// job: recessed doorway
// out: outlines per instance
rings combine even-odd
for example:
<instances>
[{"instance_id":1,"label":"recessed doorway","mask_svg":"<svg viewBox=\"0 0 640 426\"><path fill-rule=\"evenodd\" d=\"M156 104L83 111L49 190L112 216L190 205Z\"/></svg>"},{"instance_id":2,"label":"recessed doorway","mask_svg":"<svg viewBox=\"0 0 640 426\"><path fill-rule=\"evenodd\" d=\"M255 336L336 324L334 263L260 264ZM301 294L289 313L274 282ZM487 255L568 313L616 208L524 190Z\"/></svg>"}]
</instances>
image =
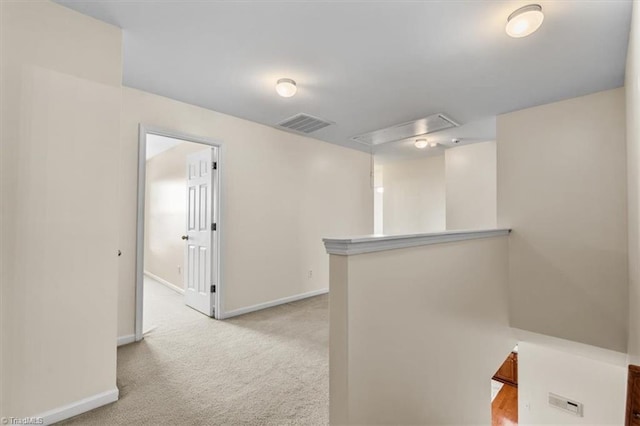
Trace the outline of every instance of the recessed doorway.
<instances>
[{"instance_id":1,"label":"recessed doorway","mask_svg":"<svg viewBox=\"0 0 640 426\"><path fill-rule=\"evenodd\" d=\"M220 314L222 286L220 268L220 249L221 219L220 215L221 147L219 142L148 127L140 126L139 155L136 283L136 318L135 337L137 342L161 322L159 312L167 308L185 309L185 305L208 316L218 318ZM164 290L181 294L180 298L163 298L162 300L181 300L180 306L153 306L154 301Z\"/></svg>"}]
</instances>

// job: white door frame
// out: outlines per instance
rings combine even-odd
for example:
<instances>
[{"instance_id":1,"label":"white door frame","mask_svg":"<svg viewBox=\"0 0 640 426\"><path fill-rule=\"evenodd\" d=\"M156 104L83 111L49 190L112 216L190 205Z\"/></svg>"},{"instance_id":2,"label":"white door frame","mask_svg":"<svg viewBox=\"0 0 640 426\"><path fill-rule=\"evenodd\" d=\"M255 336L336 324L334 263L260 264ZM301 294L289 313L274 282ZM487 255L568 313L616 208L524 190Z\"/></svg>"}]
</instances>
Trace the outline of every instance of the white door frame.
<instances>
[{"instance_id":1,"label":"white door frame","mask_svg":"<svg viewBox=\"0 0 640 426\"><path fill-rule=\"evenodd\" d=\"M145 207L146 165L146 143L147 135L152 134L210 146L218 148L218 163L217 167L218 177L214 192L218 208L217 232L214 233L214 243L218 247L213 260L217 266L216 271L217 276L216 283L216 295L214 307L214 318L219 319L224 317L221 310L223 294L222 267L221 257L222 237L224 231L222 212L219 204L223 198L221 181L224 175L223 145L221 141L195 136L151 126L139 124L139 133L138 172L136 244L136 273L135 316L135 342L143 339L143 288L144 270L144 229Z\"/></svg>"}]
</instances>

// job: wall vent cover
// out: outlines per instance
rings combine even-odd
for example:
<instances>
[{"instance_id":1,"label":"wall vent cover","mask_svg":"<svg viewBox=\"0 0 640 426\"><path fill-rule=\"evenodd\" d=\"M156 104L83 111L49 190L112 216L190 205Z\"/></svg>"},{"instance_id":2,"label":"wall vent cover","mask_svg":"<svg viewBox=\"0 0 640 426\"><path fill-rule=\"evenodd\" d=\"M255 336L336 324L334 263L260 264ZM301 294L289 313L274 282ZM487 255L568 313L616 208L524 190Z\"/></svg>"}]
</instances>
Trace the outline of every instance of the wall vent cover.
<instances>
[{"instance_id":1,"label":"wall vent cover","mask_svg":"<svg viewBox=\"0 0 640 426\"><path fill-rule=\"evenodd\" d=\"M326 127L335 123L325 120L304 113L300 113L292 117L286 119L279 123L278 126L298 132L308 134Z\"/></svg>"},{"instance_id":2,"label":"wall vent cover","mask_svg":"<svg viewBox=\"0 0 640 426\"><path fill-rule=\"evenodd\" d=\"M358 142L369 146L373 146L425 135L453 127L458 127L459 124L444 114L434 114L424 118L400 124L352 137L351 139Z\"/></svg>"}]
</instances>

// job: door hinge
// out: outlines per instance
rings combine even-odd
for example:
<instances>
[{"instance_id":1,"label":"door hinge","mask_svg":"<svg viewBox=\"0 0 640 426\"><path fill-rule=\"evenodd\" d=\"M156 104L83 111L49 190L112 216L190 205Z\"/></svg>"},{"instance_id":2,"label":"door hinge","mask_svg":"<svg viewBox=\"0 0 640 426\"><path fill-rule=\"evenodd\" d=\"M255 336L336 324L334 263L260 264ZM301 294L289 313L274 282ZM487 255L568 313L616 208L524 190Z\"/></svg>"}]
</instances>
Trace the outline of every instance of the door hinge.
<instances>
[{"instance_id":1,"label":"door hinge","mask_svg":"<svg viewBox=\"0 0 640 426\"><path fill-rule=\"evenodd\" d=\"M216 287L215 285L211 285L211 293L215 293L216 291Z\"/></svg>"},{"instance_id":2,"label":"door hinge","mask_svg":"<svg viewBox=\"0 0 640 426\"><path fill-rule=\"evenodd\" d=\"M216 223L212 223L211 225L211 229L212 231L216 231L217 229L217 225Z\"/></svg>"},{"instance_id":3,"label":"door hinge","mask_svg":"<svg viewBox=\"0 0 640 426\"><path fill-rule=\"evenodd\" d=\"M213 170L217 170L217 162L213 162L212 164L212 168Z\"/></svg>"}]
</instances>

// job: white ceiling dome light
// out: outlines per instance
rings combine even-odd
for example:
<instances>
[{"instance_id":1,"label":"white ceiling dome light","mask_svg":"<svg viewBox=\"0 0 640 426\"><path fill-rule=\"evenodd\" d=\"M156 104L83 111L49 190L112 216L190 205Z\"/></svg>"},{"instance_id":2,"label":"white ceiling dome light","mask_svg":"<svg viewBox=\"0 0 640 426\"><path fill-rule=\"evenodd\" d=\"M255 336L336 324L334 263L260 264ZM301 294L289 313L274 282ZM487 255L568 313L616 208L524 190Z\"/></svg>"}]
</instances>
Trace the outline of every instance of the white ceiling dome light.
<instances>
[{"instance_id":1,"label":"white ceiling dome light","mask_svg":"<svg viewBox=\"0 0 640 426\"><path fill-rule=\"evenodd\" d=\"M415 147L419 149L423 149L427 147L429 144L427 140L425 139L417 139L414 143Z\"/></svg>"},{"instance_id":2,"label":"white ceiling dome light","mask_svg":"<svg viewBox=\"0 0 640 426\"><path fill-rule=\"evenodd\" d=\"M276 90L279 95L286 98L294 96L296 94L297 90L296 82L294 80L287 78L282 78L277 81L276 86Z\"/></svg>"},{"instance_id":3,"label":"white ceiling dome light","mask_svg":"<svg viewBox=\"0 0 640 426\"><path fill-rule=\"evenodd\" d=\"M541 25L544 19L544 15L542 11L542 7L538 4L531 4L520 8L513 12L507 19L506 32L510 37L519 38L525 37L535 32Z\"/></svg>"}]
</instances>

